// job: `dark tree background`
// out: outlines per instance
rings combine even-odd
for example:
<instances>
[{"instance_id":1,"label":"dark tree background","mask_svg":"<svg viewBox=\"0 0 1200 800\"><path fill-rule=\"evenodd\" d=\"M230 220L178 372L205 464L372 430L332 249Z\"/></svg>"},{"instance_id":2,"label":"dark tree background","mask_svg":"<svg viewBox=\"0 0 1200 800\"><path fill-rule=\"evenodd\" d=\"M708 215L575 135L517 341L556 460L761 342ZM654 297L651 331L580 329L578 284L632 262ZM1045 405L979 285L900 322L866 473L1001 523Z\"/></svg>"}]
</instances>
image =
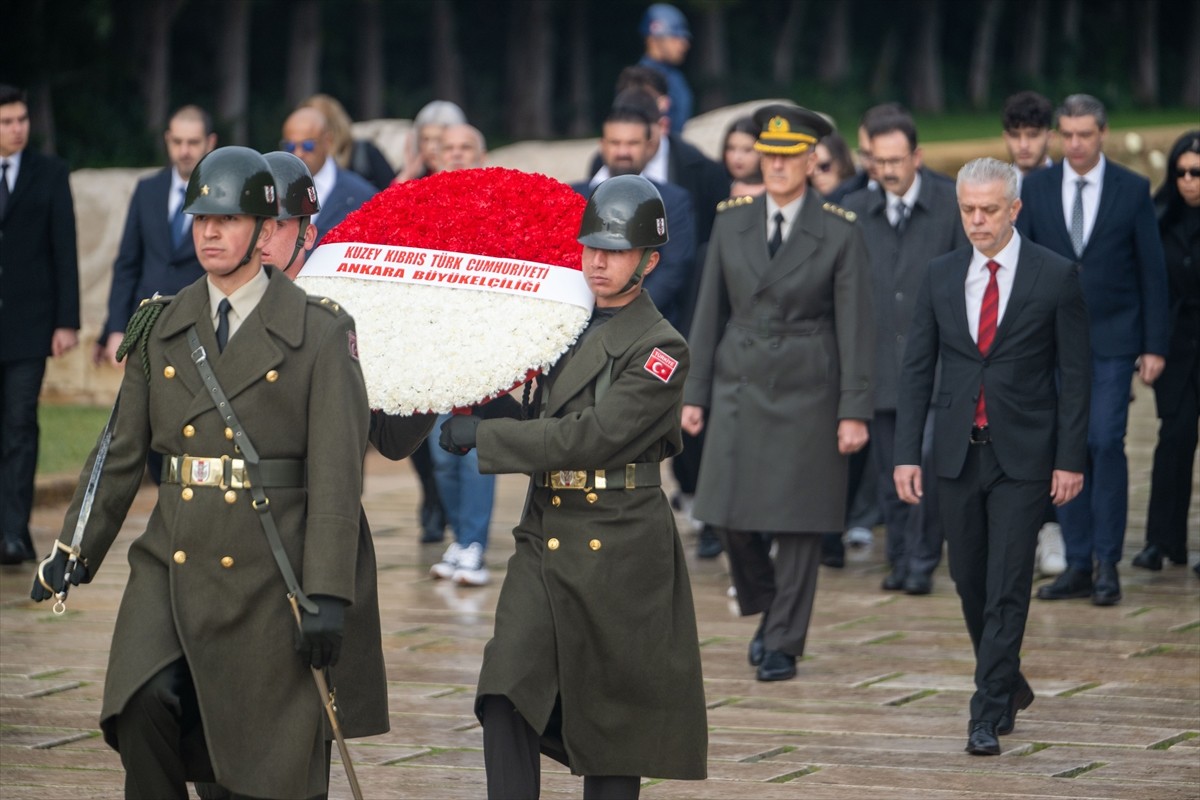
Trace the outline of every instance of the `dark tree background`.
<instances>
[{"instance_id":1,"label":"dark tree background","mask_svg":"<svg viewBox=\"0 0 1200 800\"><path fill-rule=\"evenodd\" d=\"M161 159L161 133L171 109L192 101L213 111L222 141L271 149L290 106L317 90L338 96L355 118L410 117L427 101L440 97L458 102L494 146L517 138L575 136L596 132L618 71L642 55L637 25L649 0L71 0L25 0L10 4L3 23L19 45L0 48L0 80L28 88L36 139L77 166L144 165ZM868 104L896 99L923 113L972 112L994 114L1009 92L1032 87L1056 100L1073 91L1099 95L1112 109L1200 109L1200 3L1195 0L677 0L696 36L686 66L700 110L767 95L789 97L852 124Z\"/></svg>"}]
</instances>

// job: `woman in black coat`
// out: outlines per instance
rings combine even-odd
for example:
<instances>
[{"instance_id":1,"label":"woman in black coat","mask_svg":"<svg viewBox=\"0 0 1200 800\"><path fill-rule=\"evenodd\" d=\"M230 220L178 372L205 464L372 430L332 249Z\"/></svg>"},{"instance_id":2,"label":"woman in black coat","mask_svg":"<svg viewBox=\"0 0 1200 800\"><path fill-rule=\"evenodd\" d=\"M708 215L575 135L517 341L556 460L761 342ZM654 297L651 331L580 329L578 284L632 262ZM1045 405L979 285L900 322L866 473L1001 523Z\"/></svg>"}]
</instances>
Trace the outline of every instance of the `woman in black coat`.
<instances>
[{"instance_id":1,"label":"woman in black coat","mask_svg":"<svg viewBox=\"0 0 1200 800\"><path fill-rule=\"evenodd\" d=\"M1164 557L1176 564L1187 564L1187 520L1193 488L1193 465L1200 425L1200 130L1191 130L1180 137L1171 150L1165 181L1155 197L1170 289L1171 337L1164 371L1154 386L1158 415L1161 420L1158 443L1154 455L1151 490L1146 527L1146 546L1133 560L1134 566L1160 571Z\"/></svg>"}]
</instances>

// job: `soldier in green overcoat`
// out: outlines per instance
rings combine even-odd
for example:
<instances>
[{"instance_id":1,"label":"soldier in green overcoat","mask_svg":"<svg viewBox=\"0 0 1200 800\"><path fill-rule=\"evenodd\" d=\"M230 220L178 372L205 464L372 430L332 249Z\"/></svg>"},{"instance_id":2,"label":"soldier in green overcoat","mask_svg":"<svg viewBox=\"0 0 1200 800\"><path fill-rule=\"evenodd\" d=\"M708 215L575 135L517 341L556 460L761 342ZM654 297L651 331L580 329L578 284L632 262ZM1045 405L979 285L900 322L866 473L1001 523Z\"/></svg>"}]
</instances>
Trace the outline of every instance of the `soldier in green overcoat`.
<instances>
[{"instance_id":1,"label":"soldier in green overcoat","mask_svg":"<svg viewBox=\"0 0 1200 800\"><path fill-rule=\"evenodd\" d=\"M139 488L148 450L164 454L164 476L146 531L129 548L130 575L114 629L101 715L105 739L121 753L128 798L186 798L186 781L215 781L240 797L307 798L325 793L328 725L310 671L339 661L346 606L354 600L361 509L362 461L368 435L369 410L357 355L354 321L332 301L308 297L281 273L261 265L261 248L275 231L275 186L264 157L244 147L215 149L194 169L185 201L199 258L208 275L169 300L152 300L134 319L124 342L132 344L103 466L93 497L85 488L105 437L88 460L54 554L41 565L34 600L96 575ZM194 361L201 350L239 420L236 425L219 413ZM300 627L294 619L281 563L288 563L306 600ZM272 548L252 500L252 491L266 493L259 503L277 528L279 548ZM376 652L341 653L343 660L382 659L377 640L360 644ZM246 453L257 449L259 481L251 488ZM198 337L201 349L189 344L189 330ZM90 499L90 516L80 513Z\"/></svg>"},{"instance_id":2,"label":"soldier in green overcoat","mask_svg":"<svg viewBox=\"0 0 1200 800\"><path fill-rule=\"evenodd\" d=\"M486 647L475 707L483 727L489 798L538 797L540 750L584 777L584 797L637 798L641 776L698 780L706 777L706 714L694 610L684 556L669 504L660 487L660 461L681 451L680 411L689 355L683 338L664 320L640 285L667 238L662 200L651 183L640 176L620 176L601 183L585 209L579 239L584 246L582 270L597 301L592 320L570 352L542 380L533 403L537 419L521 420L454 416L442 426L440 445L454 453L477 447L481 471L530 473L531 486L497 608L494 637Z\"/></svg>"}]
</instances>

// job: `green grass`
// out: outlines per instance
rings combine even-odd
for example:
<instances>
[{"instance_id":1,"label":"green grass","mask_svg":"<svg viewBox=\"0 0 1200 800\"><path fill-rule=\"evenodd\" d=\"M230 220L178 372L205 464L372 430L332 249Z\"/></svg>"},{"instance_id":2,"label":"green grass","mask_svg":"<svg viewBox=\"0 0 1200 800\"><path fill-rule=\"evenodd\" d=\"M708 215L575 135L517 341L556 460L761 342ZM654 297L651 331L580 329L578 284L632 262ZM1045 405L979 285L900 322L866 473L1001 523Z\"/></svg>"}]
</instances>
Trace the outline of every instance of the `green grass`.
<instances>
[{"instance_id":1,"label":"green grass","mask_svg":"<svg viewBox=\"0 0 1200 800\"><path fill-rule=\"evenodd\" d=\"M948 114L936 116L917 115L915 119L921 142L938 142L999 137L1000 133L1000 113ZM1128 130L1163 125L1189 125L1196 128L1196 112L1192 110L1157 110L1140 112L1119 112L1110 114L1109 129Z\"/></svg>"},{"instance_id":2,"label":"green grass","mask_svg":"<svg viewBox=\"0 0 1200 800\"><path fill-rule=\"evenodd\" d=\"M41 431L37 470L38 474L79 473L108 418L110 407L40 405L38 414Z\"/></svg>"}]
</instances>

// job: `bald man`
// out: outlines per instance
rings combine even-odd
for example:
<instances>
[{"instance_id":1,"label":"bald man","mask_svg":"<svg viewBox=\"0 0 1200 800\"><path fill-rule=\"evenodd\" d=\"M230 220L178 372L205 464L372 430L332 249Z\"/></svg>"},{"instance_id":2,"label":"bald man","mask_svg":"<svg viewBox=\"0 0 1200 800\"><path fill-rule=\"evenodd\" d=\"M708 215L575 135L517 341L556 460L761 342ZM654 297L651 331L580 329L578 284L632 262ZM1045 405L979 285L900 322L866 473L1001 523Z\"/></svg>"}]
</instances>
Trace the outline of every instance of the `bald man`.
<instances>
[{"instance_id":1,"label":"bald man","mask_svg":"<svg viewBox=\"0 0 1200 800\"><path fill-rule=\"evenodd\" d=\"M317 193L321 200L321 212L312 216L312 223L316 228L317 246L326 233L375 194L376 190L371 184L353 172L339 169L332 155L333 142L325 116L315 108L303 107L294 111L286 120L283 126L280 149L296 155L302 159L311 172Z\"/></svg>"}]
</instances>

